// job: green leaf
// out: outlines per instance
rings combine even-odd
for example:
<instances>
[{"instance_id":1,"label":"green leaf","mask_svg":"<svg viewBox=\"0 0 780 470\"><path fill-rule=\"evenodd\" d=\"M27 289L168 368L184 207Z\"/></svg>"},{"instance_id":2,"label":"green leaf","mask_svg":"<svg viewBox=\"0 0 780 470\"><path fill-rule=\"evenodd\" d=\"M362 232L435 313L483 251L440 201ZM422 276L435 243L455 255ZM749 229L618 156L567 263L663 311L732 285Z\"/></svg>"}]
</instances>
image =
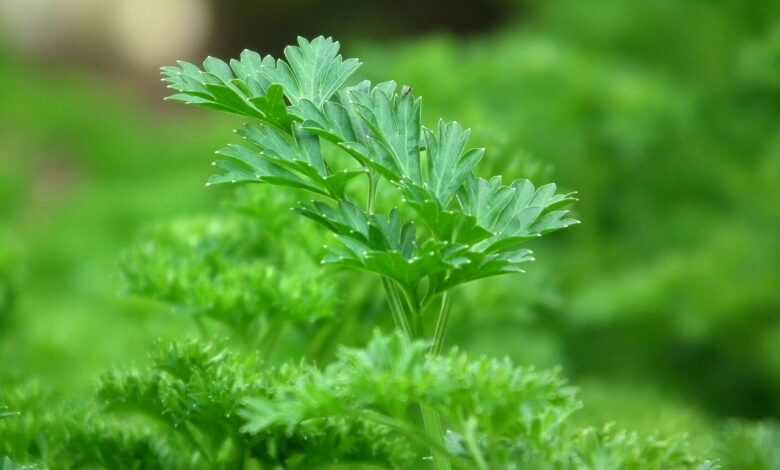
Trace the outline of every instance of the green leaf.
<instances>
[{"instance_id":1,"label":"green leaf","mask_svg":"<svg viewBox=\"0 0 780 470\"><path fill-rule=\"evenodd\" d=\"M288 46L284 51L286 62L281 59L277 60L274 67L264 67L260 69L267 80L271 82L280 84L284 89L285 94L293 105L306 98L319 108L332 96L361 65L357 59L351 59L343 60L339 52L340 44L332 39L320 36L311 41L298 36L298 46Z\"/></svg>"},{"instance_id":2,"label":"green leaf","mask_svg":"<svg viewBox=\"0 0 780 470\"><path fill-rule=\"evenodd\" d=\"M317 201L313 201L309 203L300 203L296 208L297 211L306 217L312 219L325 227L336 235L344 235L362 239L367 241L368 237L368 228L369 224L368 215L355 205L345 200L340 202L336 208L322 202Z\"/></svg>"},{"instance_id":3,"label":"green leaf","mask_svg":"<svg viewBox=\"0 0 780 470\"><path fill-rule=\"evenodd\" d=\"M512 449L520 440L527 444L516 451L520 455L538 446L544 447L550 439L565 440L563 429L557 425L579 406L574 391L565 384L556 372L538 372L517 367L510 360L472 359L456 350L439 357L428 356L429 345L423 341L411 341L403 335L396 334L391 336L375 336L363 350L343 348L334 363L322 370L314 371L287 384L279 384L270 391L271 397L260 396L249 400L241 414L246 419L245 432L255 434L281 429L292 432L309 422L345 415L357 416L366 419L384 418L384 423L392 423L408 409L410 403L422 403L438 411L452 430L464 435L464 417L478 410L479 428L486 433L483 444L495 451L499 448ZM455 468L474 468L467 461ZM394 432L407 432L404 427L393 427ZM504 464L490 468L507 468Z\"/></svg>"},{"instance_id":4,"label":"green leaf","mask_svg":"<svg viewBox=\"0 0 780 470\"><path fill-rule=\"evenodd\" d=\"M203 63L203 70L190 63L179 61L177 67L163 67L161 71L164 81L168 83L168 87L179 92L166 99L205 107L262 120L282 128L289 128L294 119L287 111L287 104L284 99L282 84L273 84L266 78L268 68L275 68L275 61L269 56L263 59L257 53L246 50L241 55L241 60L231 60L230 65L219 59L208 57Z\"/></svg>"},{"instance_id":5,"label":"green leaf","mask_svg":"<svg viewBox=\"0 0 780 470\"><path fill-rule=\"evenodd\" d=\"M333 264L366 270L391 278L406 286L412 286L427 276L444 272L448 269L456 267L459 261L454 257L443 256L442 252L447 248L447 244L430 240L419 248L414 223L402 223L398 211L394 210L388 215L376 214L368 215L352 203L342 201L336 208L324 203L314 201L310 203L300 204L297 208L298 212L322 225L335 234L341 243L340 247L328 247L328 254L323 260L323 264Z\"/></svg>"},{"instance_id":6,"label":"green leaf","mask_svg":"<svg viewBox=\"0 0 780 470\"><path fill-rule=\"evenodd\" d=\"M492 233L478 225L476 217L466 214L455 208L444 208L435 197L425 188L410 184L402 186L405 200L419 215L426 225L439 240L457 243L472 244L491 237Z\"/></svg>"},{"instance_id":7,"label":"green leaf","mask_svg":"<svg viewBox=\"0 0 780 470\"><path fill-rule=\"evenodd\" d=\"M254 97L250 99L251 103L264 113L266 120L280 128L285 129L289 129L295 118L288 112L287 105L284 99L283 90L282 86L277 84L273 84L268 87L267 93L263 96Z\"/></svg>"},{"instance_id":8,"label":"green leaf","mask_svg":"<svg viewBox=\"0 0 780 470\"><path fill-rule=\"evenodd\" d=\"M257 148L261 156L289 169L303 174L310 178L321 178L327 175L328 171L320 151L318 142L316 137L297 127L289 134L271 126L248 124L237 132L243 139Z\"/></svg>"},{"instance_id":9,"label":"green leaf","mask_svg":"<svg viewBox=\"0 0 780 470\"><path fill-rule=\"evenodd\" d=\"M265 89L255 89L234 78L231 68L225 62L209 56L203 63L204 71L200 70L197 66L183 61L178 62L179 67L163 67L161 71L164 81L168 82L168 87L179 92L167 99L208 107L236 114L263 119L265 115L253 105L250 101L255 91L265 93Z\"/></svg>"},{"instance_id":10,"label":"green leaf","mask_svg":"<svg viewBox=\"0 0 780 470\"><path fill-rule=\"evenodd\" d=\"M431 283L431 295L453 288L458 285L477 280L500 275L525 272L520 265L534 261L533 252L527 249L520 249L490 253L482 251L474 251L466 249L459 253L461 261L456 268L451 270L444 276L433 276Z\"/></svg>"},{"instance_id":11,"label":"green leaf","mask_svg":"<svg viewBox=\"0 0 780 470\"><path fill-rule=\"evenodd\" d=\"M346 185L352 178L364 172L357 170L331 173L325 162L321 153L318 138L295 124L290 135L275 126L260 124L248 124L237 132L251 146L231 145L217 152L220 155L230 158L233 162L216 164L226 172L209 180L211 184L223 182L240 182L253 181L295 187L333 198L342 198Z\"/></svg>"},{"instance_id":12,"label":"green leaf","mask_svg":"<svg viewBox=\"0 0 780 470\"><path fill-rule=\"evenodd\" d=\"M221 173L211 176L206 184L208 186L227 183L243 183L248 182L259 183L263 182L276 185L292 187L326 195L321 189L311 185L296 175L271 161L259 157L257 153L246 147L238 145L229 145L216 153L229 159L214 161L214 166L222 171Z\"/></svg>"},{"instance_id":13,"label":"green leaf","mask_svg":"<svg viewBox=\"0 0 780 470\"><path fill-rule=\"evenodd\" d=\"M367 81L363 81L358 84L338 91L333 100L329 100L321 108L306 98L291 106L291 112L302 120L306 129L338 145L348 142L356 142L368 135L368 131L357 111L355 97L368 97L372 85Z\"/></svg>"},{"instance_id":14,"label":"green leaf","mask_svg":"<svg viewBox=\"0 0 780 470\"><path fill-rule=\"evenodd\" d=\"M345 87L346 80L359 66L358 60L341 60L338 42L320 36L311 41L299 38L298 45L285 49L285 60L246 51L229 64L210 58L204 62L205 72L188 63L162 70L172 88L181 91L171 99L247 114L254 109L263 122L246 126L238 132L247 142L246 146L230 146L221 152L228 160L217 164L224 171L209 182L257 181L304 189L334 200L335 204L315 202L298 206L298 212L328 228L340 241L340 245L329 249L323 263L345 265L381 274L428 298L458 284L495 275L522 271L522 265L532 260L531 252L523 247L527 240L577 223L563 206L574 199L571 194L557 194L554 183L537 188L525 179L505 186L499 176L486 180L475 176L475 169L486 151L468 147L469 131L456 122L439 121L435 130L422 127L421 99L391 80L373 85L367 81ZM368 173L373 184L384 178L399 190L404 204L412 208L425 227L421 240L412 222L401 223L397 209L387 214L367 214L346 198L346 186L356 175ZM332 172L321 150L320 138L335 144L358 162L362 169ZM374 192L368 205L373 207Z\"/></svg>"},{"instance_id":15,"label":"green leaf","mask_svg":"<svg viewBox=\"0 0 780 470\"><path fill-rule=\"evenodd\" d=\"M15 417L20 415L20 412L14 411L10 411L0 410L0 419Z\"/></svg>"},{"instance_id":16,"label":"green leaf","mask_svg":"<svg viewBox=\"0 0 780 470\"><path fill-rule=\"evenodd\" d=\"M392 182L407 180L421 184L420 154L421 136L421 103L419 98L414 98L407 87L398 93L396 82L386 82L378 84L372 88L370 82L365 81L355 86L346 88L337 94L337 98L320 107L304 99L291 108L291 112L303 120L305 129L340 146L362 164L374 170Z\"/></svg>"},{"instance_id":17,"label":"green leaf","mask_svg":"<svg viewBox=\"0 0 780 470\"><path fill-rule=\"evenodd\" d=\"M440 119L436 133L425 128L428 173L424 186L436 197L440 205L446 208L484 155L484 149L477 149L465 150L471 130L465 130L456 122L446 123Z\"/></svg>"},{"instance_id":18,"label":"green leaf","mask_svg":"<svg viewBox=\"0 0 780 470\"><path fill-rule=\"evenodd\" d=\"M577 223L577 220L567 217L568 211L551 211L561 205L574 200L574 193L556 194L556 184L548 184L537 188L528 180L515 181L509 186L502 185L500 175L489 180L474 177L470 177L459 193L458 199L465 214L475 217L479 226L492 233L492 237L481 242L474 249L478 251L489 251L512 250L529 238L538 237L545 233L564 228Z\"/></svg>"},{"instance_id":19,"label":"green leaf","mask_svg":"<svg viewBox=\"0 0 780 470\"><path fill-rule=\"evenodd\" d=\"M394 81L376 85L369 94L359 89L350 89L350 96L355 100L358 113L367 128L367 135L357 135L358 142L345 144L346 148L366 156L369 161L391 181L409 180L416 184L422 184L420 160L421 130L421 100L413 96L410 88L405 87L398 93Z\"/></svg>"},{"instance_id":20,"label":"green leaf","mask_svg":"<svg viewBox=\"0 0 780 470\"><path fill-rule=\"evenodd\" d=\"M451 202L464 183L472 174L474 168L480 161L484 153L484 149L465 150L470 131L464 129L456 122L446 123L440 119L436 133L424 128L427 152L427 171L423 173L423 185L415 184L409 180L403 180L400 184L407 202L418 212L426 224L440 240L449 240L453 242L472 243L489 237L491 233L487 230L478 226L476 218L469 216L451 208Z\"/></svg>"}]
</instances>

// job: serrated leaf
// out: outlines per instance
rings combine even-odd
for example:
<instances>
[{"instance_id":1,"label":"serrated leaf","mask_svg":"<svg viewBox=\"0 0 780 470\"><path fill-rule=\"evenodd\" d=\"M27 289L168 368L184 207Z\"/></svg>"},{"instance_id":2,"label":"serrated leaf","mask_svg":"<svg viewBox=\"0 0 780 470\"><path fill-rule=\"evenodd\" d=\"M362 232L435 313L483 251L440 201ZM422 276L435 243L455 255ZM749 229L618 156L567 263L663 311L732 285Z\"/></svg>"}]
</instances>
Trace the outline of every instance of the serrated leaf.
<instances>
[{"instance_id":1,"label":"serrated leaf","mask_svg":"<svg viewBox=\"0 0 780 470\"><path fill-rule=\"evenodd\" d=\"M315 202L300 205L297 211L323 225L342 241L339 247L331 249L324 262L351 266L385 275L411 289L426 290L422 281L428 278L428 293L435 293L470 280L521 270L520 265L533 259L522 246L528 239L577 223L562 206L574 199L571 194L558 194L554 183L537 188L526 179L504 186L500 177L484 180L473 175L485 149L468 149L470 132L455 122L440 121L433 131L421 125L421 101L407 88L390 81L373 85L366 81L344 88L347 79L360 63L340 58L338 42L320 36L311 41L299 38L298 45L286 48L284 60L245 51L229 64L209 57L204 63L205 72L186 62L161 70L172 88L181 91L171 99L247 114L255 110L263 124L247 126L239 132L249 143L249 147L227 150L228 163L219 163L226 173L212 178L212 182L252 180L302 188L333 199L337 205ZM418 242L416 231L411 223L401 223L398 210L385 215L368 214L346 199L345 190L350 179L367 172L373 178L386 179L401 191L405 202L425 224L430 239ZM320 138L333 143L357 161L362 169L332 172L321 151Z\"/></svg>"},{"instance_id":2,"label":"serrated leaf","mask_svg":"<svg viewBox=\"0 0 780 470\"><path fill-rule=\"evenodd\" d=\"M454 269L450 270L446 276L435 280L432 289L434 293L442 292L461 284L499 275L525 272L520 265L533 261L533 251L526 249L516 249L518 250L491 252L464 250L459 256L464 260Z\"/></svg>"},{"instance_id":3,"label":"serrated leaf","mask_svg":"<svg viewBox=\"0 0 780 470\"><path fill-rule=\"evenodd\" d=\"M217 153L230 159L228 160L217 160L213 166L221 170L220 174L212 175L207 182L207 186L228 183L244 183L248 182L259 183L265 183L302 189L320 194L327 195L320 189L307 183L293 173L267 160L260 158L248 148L237 145L232 145L222 149Z\"/></svg>"},{"instance_id":4,"label":"serrated leaf","mask_svg":"<svg viewBox=\"0 0 780 470\"><path fill-rule=\"evenodd\" d=\"M550 210L574 199L573 194L556 194L556 185L550 184L537 188L528 180L516 181L509 186L502 185L500 176L487 180L474 177L470 177L457 196L463 211L467 214L475 217L479 226L492 233L492 237L479 243L475 248L478 251L490 251L513 250L527 238L537 237L544 233L564 228L577 222L573 219L565 217L568 212L552 211Z\"/></svg>"},{"instance_id":5,"label":"serrated leaf","mask_svg":"<svg viewBox=\"0 0 780 470\"><path fill-rule=\"evenodd\" d=\"M322 109L317 108L315 104L308 100L304 99L291 108L291 112L297 115L303 122L304 128L313 133L337 145L346 142L356 141L356 135L355 124L350 117L348 110L340 101L329 101L325 103Z\"/></svg>"},{"instance_id":6,"label":"serrated leaf","mask_svg":"<svg viewBox=\"0 0 780 470\"><path fill-rule=\"evenodd\" d=\"M203 62L203 70L199 69L196 65L182 61L178 61L178 67L163 67L160 72L170 88L179 92L168 99L259 119L281 126L287 126L294 120L287 112L283 96L279 95L280 90L271 90L271 84L264 76L262 69L269 67L269 63L260 59L258 54L244 51L240 61L232 60L230 65L217 58L209 57Z\"/></svg>"},{"instance_id":7,"label":"serrated leaf","mask_svg":"<svg viewBox=\"0 0 780 470\"><path fill-rule=\"evenodd\" d=\"M204 70L217 77L221 82L228 82L233 79L233 72L228 64L220 59L210 56L204 60L203 65Z\"/></svg>"},{"instance_id":8,"label":"serrated leaf","mask_svg":"<svg viewBox=\"0 0 780 470\"><path fill-rule=\"evenodd\" d=\"M464 213L457 209L447 209L442 207L438 200L426 189L416 185L409 184L402 187L406 202L418 213L427 226L439 240L447 240L453 243L461 243L470 244L478 242L492 236L491 232L479 226L475 217Z\"/></svg>"},{"instance_id":9,"label":"serrated leaf","mask_svg":"<svg viewBox=\"0 0 780 470\"><path fill-rule=\"evenodd\" d=\"M476 218L450 207L454 197L472 173L475 166L481 159L484 153L483 149L465 150L470 131L464 129L456 122L446 123L440 120L436 133L423 127L426 139L427 159L427 171L423 173L423 184L416 184L410 180L402 180L399 184L403 191L407 201L418 213L439 239L465 243L473 243L491 236L489 231L479 226Z\"/></svg>"},{"instance_id":10,"label":"serrated leaf","mask_svg":"<svg viewBox=\"0 0 780 470\"><path fill-rule=\"evenodd\" d=\"M420 161L421 129L421 100L414 97L409 89L405 88L397 92L394 81L375 86L368 95L357 89L351 90L350 94L357 103L357 112L367 128L367 135L357 135L358 141L352 147L357 151L366 155L368 160L380 168L391 181L409 180L416 184L422 184Z\"/></svg>"},{"instance_id":11,"label":"serrated leaf","mask_svg":"<svg viewBox=\"0 0 780 470\"><path fill-rule=\"evenodd\" d=\"M266 94L262 96L258 96L250 99L251 103L264 113L266 119L270 122L283 129L289 129L295 118L288 112L287 105L284 99L283 89L281 85L277 84L273 84L268 87Z\"/></svg>"},{"instance_id":12,"label":"serrated leaf","mask_svg":"<svg viewBox=\"0 0 780 470\"><path fill-rule=\"evenodd\" d=\"M298 205L297 210L303 215L323 225L336 235L341 243L341 247L329 248L329 252L322 262L326 264L336 264L370 271L393 279L406 286L412 286L427 276L455 267L442 252L448 245L431 240L419 248L417 244L416 231L412 223L402 223L397 211L391 211L389 215L376 214L368 215L353 204L344 201L336 207L317 201Z\"/></svg>"},{"instance_id":13,"label":"serrated leaf","mask_svg":"<svg viewBox=\"0 0 780 470\"><path fill-rule=\"evenodd\" d=\"M442 207L446 208L484 155L484 149L477 149L465 150L471 130L465 130L456 122L445 123L441 119L438 124L436 133L424 128L426 141L428 174L424 185L437 199Z\"/></svg>"},{"instance_id":14,"label":"serrated leaf","mask_svg":"<svg viewBox=\"0 0 780 470\"><path fill-rule=\"evenodd\" d=\"M310 42L304 38L298 37L298 46L288 46L284 52L286 60L277 60L274 67L263 67L262 71L266 79L273 83L279 83L284 89L285 94L293 105L306 98L319 108L332 96L361 65L357 59L351 59L343 60L339 52L340 44L332 39L319 36Z\"/></svg>"},{"instance_id":15,"label":"serrated leaf","mask_svg":"<svg viewBox=\"0 0 780 470\"><path fill-rule=\"evenodd\" d=\"M413 97L409 89L405 88L398 92L395 82L380 83L372 88L369 82L362 82L355 86L346 88L339 93L334 101L329 101L321 108L304 99L292 107L292 112L301 119L307 130L338 145L363 165L372 169L392 182L407 180L420 184L421 180L420 155L421 133L420 100Z\"/></svg>"},{"instance_id":16,"label":"serrated leaf","mask_svg":"<svg viewBox=\"0 0 780 470\"><path fill-rule=\"evenodd\" d=\"M237 131L253 148L244 147L239 156L256 168L261 160L270 163L263 166L259 176L264 176L273 168L275 176L281 176L281 169L285 170L286 182L293 179L299 182L298 186L329 197L342 198L347 183L362 171L342 171L332 174L325 162L321 153L318 138L298 125L294 125L290 135L275 126L250 124ZM227 156L236 158L236 153L233 149ZM267 178L265 182L272 182Z\"/></svg>"},{"instance_id":17,"label":"serrated leaf","mask_svg":"<svg viewBox=\"0 0 780 470\"><path fill-rule=\"evenodd\" d=\"M296 207L296 211L309 218L319 223L335 234L340 235L358 236L367 241L368 233L368 216L353 204L347 201L341 201L336 208L319 201L313 201L309 203L301 203Z\"/></svg>"}]
</instances>

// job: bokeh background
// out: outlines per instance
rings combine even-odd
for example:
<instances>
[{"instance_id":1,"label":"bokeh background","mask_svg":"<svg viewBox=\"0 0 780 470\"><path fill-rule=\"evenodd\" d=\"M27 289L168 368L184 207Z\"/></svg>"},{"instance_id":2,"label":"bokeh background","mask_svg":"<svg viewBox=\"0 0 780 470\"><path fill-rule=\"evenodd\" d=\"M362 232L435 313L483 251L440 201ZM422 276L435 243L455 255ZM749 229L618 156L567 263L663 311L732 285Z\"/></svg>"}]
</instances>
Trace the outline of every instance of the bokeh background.
<instances>
[{"instance_id":1,"label":"bokeh background","mask_svg":"<svg viewBox=\"0 0 780 470\"><path fill-rule=\"evenodd\" d=\"M449 342L476 353L508 356L544 368L560 365L587 402L578 418L586 422L612 421L642 431L686 432L700 449L715 449L736 468L780 468L780 267L780 2L771 0L541 1L534 0L325 2L303 0L0 0L0 387L33 380L63 399L88 394L105 369L141 363L154 340L197 334L197 322L177 307L128 294L119 261L148 228L172 218L208 217L230 205L231 191L204 189L212 152L228 141L236 119L163 103L158 68L180 58L197 61L208 55L235 57L245 47L276 55L297 36L331 35L341 41L345 54L363 59L360 78L401 81L423 97L426 122L453 118L474 129L474 140L488 148L484 170L580 191L576 211L583 224L535 245L538 260L525 274L470 285L457 292ZM339 316L362 319L367 306L378 309L370 283L341 273ZM265 226L321 234L312 225L269 222L289 201L272 191L259 190ZM345 337L341 341L359 344L371 329L366 326Z\"/></svg>"}]
</instances>

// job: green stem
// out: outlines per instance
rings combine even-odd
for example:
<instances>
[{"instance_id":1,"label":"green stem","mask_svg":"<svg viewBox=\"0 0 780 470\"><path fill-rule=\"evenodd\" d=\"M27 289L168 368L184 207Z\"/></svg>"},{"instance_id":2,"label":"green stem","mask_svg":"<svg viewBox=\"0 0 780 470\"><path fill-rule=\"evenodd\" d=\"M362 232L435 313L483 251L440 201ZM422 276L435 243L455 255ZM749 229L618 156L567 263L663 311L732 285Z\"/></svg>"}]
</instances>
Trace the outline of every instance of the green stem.
<instances>
[{"instance_id":1,"label":"green stem","mask_svg":"<svg viewBox=\"0 0 780 470\"><path fill-rule=\"evenodd\" d=\"M440 312L438 316L430 351L431 356L435 356L440 354L443 348L445 334L449 317L450 304L447 292L442 293ZM439 414L434 410L426 407L421 404L421 410L425 427L431 437L438 436L438 438L443 444L444 431ZM438 459L434 455L434 464L437 470L447 470L451 467L449 460L443 459Z\"/></svg>"},{"instance_id":2,"label":"green stem","mask_svg":"<svg viewBox=\"0 0 780 470\"><path fill-rule=\"evenodd\" d=\"M417 441L430 449L434 458L434 462L442 461L446 462L446 466L442 467L435 463L437 469L450 469L451 467L448 458L449 454L441 439L431 439L430 434L422 435L404 423L383 414L370 410L366 410L359 413L363 418L395 429L401 432L411 439ZM461 465L456 465L460 468L465 468Z\"/></svg>"},{"instance_id":3,"label":"green stem","mask_svg":"<svg viewBox=\"0 0 780 470\"><path fill-rule=\"evenodd\" d=\"M385 291L388 298L388 304L389 304L396 328L403 332L407 337L412 338L414 337L409 320L403 308L395 286L392 280L383 276L382 280Z\"/></svg>"},{"instance_id":4,"label":"green stem","mask_svg":"<svg viewBox=\"0 0 780 470\"><path fill-rule=\"evenodd\" d=\"M400 286L391 279L384 277L382 279L396 326L400 330L409 338L414 339L422 333L421 315L419 302L414 293ZM419 403L420 410L427 439L430 443L430 447L435 470L450 470L452 465L444 443L444 431L440 416L436 410L423 403Z\"/></svg>"},{"instance_id":5,"label":"green stem","mask_svg":"<svg viewBox=\"0 0 780 470\"><path fill-rule=\"evenodd\" d=\"M204 338L208 338L208 331L204 322L203 318L200 313L196 312L196 313L193 317L199 334Z\"/></svg>"},{"instance_id":6,"label":"green stem","mask_svg":"<svg viewBox=\"0 0 780 470\"><path fill-rule=\"evenodd\" d=\"M397 293L406 314L406 316L411 322L413 337L418 338L423 336L420 304L415 293L405 288L396 285Z\"/></svg>"},{"instance_id":7,"label":"green stem","mask_svg":"<svg viewBox=\"0 0 780 470\"><path fill-rule=\"evenodd\" d=\"M489 468L481 451L475 434L476 422L472 416L465 422L464 429L464 439L470 454L471 454L480 470L487 470Z\"/></svg>"},{"instance_id":8,"label":"green stem","mask_svg":"<svg viewBox=\"0 0 780 470\"><path fill-rule=\"evenodd\" d=\"M448 293L444 292L441 298L441 306L435 329L432 343L430 351L431 355L438 355L442 352L443 348L446 331L449 318L450 304Z\"/></svg>"},{"instance_id":9,"label":"green stem","mask_svg":"<svg viewBox=\"0 0 780 470\"><path fill-rule=\"evenodd\" d=\"M261 336L258 345L258 349L263 357L267 361L273 352L284 327L284 319L277 311L272 314L274 318L270 320L266 326L265 330Z\"/></svg>"},{"instance_id":10,"label":"green stem","mask_svg":"<svg viewBox=\"0 0 780 470\"><path fill-rule=\"evenodd\" d=\"M182 424L180 430L177 426L173 426L175 431L181 430L187 440L189 440L193 445L203 456L208 462L214 462L214 457L212 454L195 435L191 426L192 426L189 422L180 423Z\"/></svg>"},{"instance_id":11,"label":"green stem","mask_svg":"<svg viewBox=\"0 0 780 470\"><path fill-rule=\"evenodd\" d=\"M436 447L442 447L446 449L444 441L444 431L439 413L434 409L426 404L420 403L419 405L425 430L430 440L436 443ZM435 470L450 470L451 466L448 453L436 453L432 446L432 457Z\"/></svg>"},{"instance_id":12,"label":"green stem","mask_svg":"<svg viewBox=\"0 0 780 470\"><path fill-rule=\"evenodd\" d=\"M309 341L306 352L306 356L316 362L320 360L324 352L329 339L332 334L335 327L335 322L321 326L311 341Z\"/></svg>"}]
</instances>

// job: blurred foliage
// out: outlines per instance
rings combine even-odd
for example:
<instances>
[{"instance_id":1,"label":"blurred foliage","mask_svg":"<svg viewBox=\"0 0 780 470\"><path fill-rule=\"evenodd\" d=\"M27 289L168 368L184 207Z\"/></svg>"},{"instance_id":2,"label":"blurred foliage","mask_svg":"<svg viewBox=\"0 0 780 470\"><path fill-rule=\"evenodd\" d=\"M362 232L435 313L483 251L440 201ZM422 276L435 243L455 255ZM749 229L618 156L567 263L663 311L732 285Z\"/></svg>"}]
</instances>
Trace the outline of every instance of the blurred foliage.
<instances>
[{"instance_id":1,"label":"blurred foliage","mask_svg":"<svg viewBox=\"0 0 780 470\"><path fill-rule=\"evenodd\" d=\"M724 468L729 468L749 470L767 470L780 468L780 426L767 423L750 424L742 423L732 423L724 430L718 449L718 454Z\"/></svg>"},{"instance_id":2,"label":"blurred foliage","mask_svg":"<svg viewBox=\"0 0 780 470\"><path fill-rule=\"evenodd\" d=\"M152 298L178 307L202 322L206 317L227 326L231 333L253 346L270 346L288 323L304 329L334 314L337 306L334 282L319 271L311 259L303 259L301 251L285 250L288 239L282 244L260 228L256 218L235 216L196 217L159 224L141 236L143 240L123 255L122 270L130 293L141 297Z\"/></svg>"},{"instance_id":3,"label":"blurred foliage","mask_svg":"<svg viewBox=\"0 0 780 470\"><path fill-rule=\"evenodd\" d=\"M469 352L511 356L518 364L561 365L589 405L574 418L589 424L612 420L648 435L658 430L688 431L695 448L720 459L725 469L778 469L780 398L780 151L780 4L764 0L705 2L665 0L650 2L521 2L523 22L486 37L467 40L436 36L390 44L345 44L349 53L365 60L361 76L409 84L423 97L427 116L444 116L474 128L473 139L488 148L483 164L485 173L558 182L579 190L578 217L583 224L536 247L545 254L526 275L467 285L454 294L450 342ZM46 421L90 388L98 375L112 364L126 368L137 362L156 340L198 334L191 315L170 314L170 307L117 295L123 288L117 265L122 250L131 292L142 294L152 285L169 289L161 300L179 312L213 306L209 319L235 313L237 303L250 314L269 309L280 284L296 296L296 272L312 260L290 257L286 239L292 236L318 251L313 227L286 216L287 201L267 191L245 191L224 215L210 216L225 190L203 190L209 152L234 123L229 118L196 121L188 114L162 115L147 110L115 84L0 57L0 153L7 156L0 167L0 357L0 391L33 375L56 394L34 392L21 385L14 399L0 394L0 403L25 411L25 419ZM366 344L367 319L389 322L371 294L378 286L360 276L329 272L336 298L318 281L325 307L314 310L347 318L351 326L329 331L323 343ZM192 284L224 281L245 274L270 289L245 294L226 283L219 299L197 299L187 294ZM279 339L283 354L305 354L306 326ZM103 431L107 439L134 439L163 456L169 444ZM16 461L12 448L28 447L44 424L29 422L29 441L0 447ZM160 249L169 262L155 269L143 252ZM181 259L193 246L199 257ZM292 316L305 315L305 301Z\"/></svg>"},{"instance_id":4,"label":"blurred foliage","mask_svg":"<svg viewBox=\"0 0 780 470\"><path fill-rule=\"evenodd\" d=\"M0 252L0 334L10 326L12 312L16 299L17 294L16 289L16 282L12 273L13 269L10 254Z\"/></svg>"},{"instance_id":5,"label":"blurred foliage","mask_svg":"<svg viewBox=\"0 0 780 470\"><path fill-rule=\"evenodd\" d=\"M490 150L495 137L482 129L505 132L514 154L488 152L486 159L500 166L510 158L521 168L536 160L552 166L557 180L580 191L579 218L586 223L571 233L549 241L559 258L542 261L546 284L528 292L521 286L519 298L502 289L497 299L476 285L474 299L491 316L479 322L521 322L548 333L552 362L563 360L577 376L594 375L670 388L722 415L777 416L780 387L774 358L780 354L777 338L780 235L777 136L778 100L770 79L780 69L772 50L776 26L740 5L703 7L691 2L652 2L633 9L633 2L607 2L603 9L576 2L555 2L542 23L480 42L462 43L441 37L393 49L369 47L363 55L381 58L366 61L370 77L393 74L426 98L426 103L475 128ZM706 26L696 22L672 48L645 45L685 15L708 17ZM710 49L722 31L730 31L729 47L709 55L698 54L698 45ZM722 72L698 77L705 66ZM648 25L639 29L631 20Z\"/></svg>"},{"instance_id":6,"label":"blurred foliage","mask_svg":"<svg viewBox=\"0 0 780 470\"><path fill-rule=\"evenodd\" d=\"M337 37L345 43L361 37L382 38L394 38L429 31L444 31L457 34L474 34L492 30L513 20L517 15L514 8L509 8L514 0L473 0L466 2L452 2L445 0L429 0L423 3L410 0L376 0L369 2L356 2L349 0L333 0L326 2L315 0L265 0L260 8L255 0L233 0L229 1L209 0L216 24L230 26L223 28L215 28L209 51L218 57L235 56L244 48L257 49L278 56L286 45L293 43L297 35L312 38L320 34Z\"/></svg>"}]
</instances>

